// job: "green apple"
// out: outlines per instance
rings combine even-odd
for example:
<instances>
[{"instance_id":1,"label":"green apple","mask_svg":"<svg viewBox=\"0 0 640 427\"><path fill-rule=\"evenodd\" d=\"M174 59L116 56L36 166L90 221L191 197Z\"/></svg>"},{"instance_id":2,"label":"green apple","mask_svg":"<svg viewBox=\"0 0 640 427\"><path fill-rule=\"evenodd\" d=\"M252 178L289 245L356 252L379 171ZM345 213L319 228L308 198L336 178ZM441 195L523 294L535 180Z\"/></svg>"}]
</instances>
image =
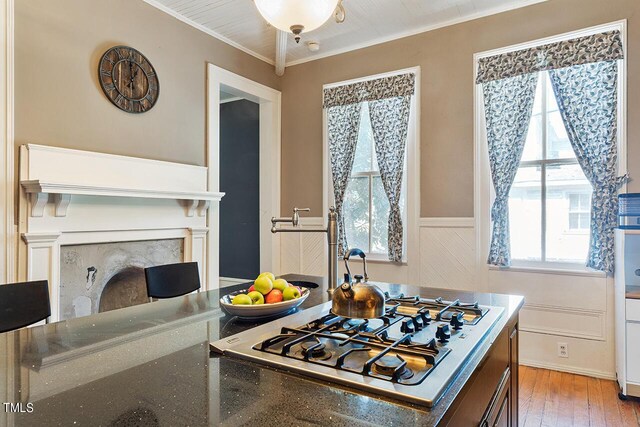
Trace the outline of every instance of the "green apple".
<instances>
[{"instance_id":1,"label":"green apple","mask_svg":"<svg viewBox=\"0 0 640 427\"><path fill-rule=\"evenodd\" d=\"M235 305L252 305L252 301L251 297L247 294L237 294L232 300L232 304Z\"/></svg>"},{"instance_id":2,"label":"green apple","mask_svg":"<svg viewBox=\"0 0 640 427\"><path fill-rule=\"evenodd\" d=\"M274 274L270 272L263 272L257 277L259 278L265 276L269 277L272 280L270 281L275 281L276 279Z\"/></svg>"},{"instance_id":3,"label":"green apple","mask_svg":"<svg viewBox=\"0 0 640 427\"><path fill-rule=\"evenodd\" d=\"M300 298L301 294L298 288L291 286L292 287L287 287L283 292L283 300L286 301L294 299Z\"/></svg>"},{"instance_id":4,"label":"green apple","mask_svg":"<svg viewBox=\"0 0 640 427\"><path fill-rule=\"evenodd\" d=\"M252 304L255 305L264 304L264 295L257 291L252 291L247 294L251 299L252 300Z\"/></svg>"},{"instance_id":5,"label":"green apple","mask_svg":"<svg viewBox=\"0 0 640 427\"><path fill-rule=\"evenodd\" d=\"M276 289L283 291L289 286L288 282L284 279L277 279L273 281L273 288Z\"/></svg>"},{"instance_id":6,"label":"green apple","mask_svg":"<svg viewBox=\"0 0 640 427\"><path fill-rule=\"evenodd\" d=\"M267 276L259 276L254 282L254 289L264 295L268 294L273 288L273 283L271 279Z\"/></svg>"}]
</instances>

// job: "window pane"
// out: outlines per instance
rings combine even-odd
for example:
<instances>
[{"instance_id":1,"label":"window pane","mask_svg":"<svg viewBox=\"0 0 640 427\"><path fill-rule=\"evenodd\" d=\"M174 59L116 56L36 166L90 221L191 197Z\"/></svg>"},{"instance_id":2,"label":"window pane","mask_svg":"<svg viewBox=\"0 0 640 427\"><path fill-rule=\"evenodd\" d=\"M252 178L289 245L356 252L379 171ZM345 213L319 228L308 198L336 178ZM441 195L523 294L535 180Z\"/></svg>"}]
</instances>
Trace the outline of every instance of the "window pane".
<instances>
[{"instance_id":1,"label":"window pane","mask_svg":"<svg viewBox=\"0 0 640 427\"><path fill-rule=\"evenodd\" d=\"M368 103L364 103L361 110L360 129L359 127L358 139L352 172L352 173L367 172L373 170L373 135L369 113Z\"/></svg>"},{"instance_id":2,"label":"window pane","mask_svg":"<svg viewBox=\"0 0 640 427\"><path fill-rule=\"evenodd\" d=\"M372 253L381 253L386 254L388 251L388 219L390 208L388 200L380 177L377 176L373 178L372 223L371 250Z\"/></svg>"},{"instance_id":3,"label":"window pane","mask_svg":"<svg viewBox=\"0 0 640 427\"><path fill-rule=\"evenodd\" d=\"M533 115L530 123L521 161L538 160L542 158L542 115Z\"/></svg>"},{"instance_id":4,"label":"window pane","mask_svg":"<svg viewBox=\"0 0 640 427\"><path fill-rule=\"evenodd\" d=\"M570 206L570 210L572 211L576 211L580 209L580 194L574 194L576 193L572 194L569 194Z\"/></svg>"},{"instance_id":5,"label":"window pane","mask_svg":"<svg viewBox=\"0 0 640 427\"><path fill-rule=\"evenodd\" d=\"M575 156L573 149L571 146L560 112L556 111L549 114L547 124L547 139L548 143L547 148L547 159L568 158L574 158Z\"/></svg>"},{"instance_id":6,"label":"window pane","mask_svg":"<svg viewBox=\"0 0 640 427\"><path fill-rule=\"evenodd\" d=\"M547 159L568 158L574 158L575 155L569 141L565 126L560 113L548 72L543 72L541 78L546 79L547 101Z\"/></svg>"},{"instance_id":7,"label":"window pane","mask_svg":"<svg viewBox=\"0 0 640 427\"><path fill-rule=\"evenodd\" d=\"M580 227L580 214L572 213L570 213L569 218L569 228L572 229L579 229Z\"/></svg>"},{"instance_id":8,"label":"window pane","mask_svg":"<svg viewBox=\"0 0 640 427\"><path fill-rule=\"evenodd\" d=\"M536 160L540 160L542 157L542 142L543 138L542 131L542 85L540 80L537 85L531 121L529 127L522 158L523 161Z\"/></svg>"},{"instance_id":9,"label":"window pane","mask_svg":"<svg viewBox=\"0 0 640 427\"><path fill-rule=\"evenodd\" d=\"M512 259L541 261L541 175L539 167L521 167L516 175L509 197L510 231L511 251Z\"/></svg>"},{"instance_id":10,"label":"window pane","mask_svg":"<svg viewBox=\"0 0 640 427\"><path fill-rule=\"evenodd\" d=\"M583 263L586 259L589 241L589 202L592 190L578 163L569 165L547 165L546 181L547 185L546 216L546 257L548 261Z\"/></svg>"},{"instance_id":11,"label":"window pane","mask_svg":"<svg viewBox=\"0 0 640 427\"><path fill-rule=\"evenodd\" d=\"M356 247L361 249L366 252L369 252L369 177L355 177L350 179L346 192L343 208L344 214L345 232L350 248Z\"/></svg>"}]
</instances>

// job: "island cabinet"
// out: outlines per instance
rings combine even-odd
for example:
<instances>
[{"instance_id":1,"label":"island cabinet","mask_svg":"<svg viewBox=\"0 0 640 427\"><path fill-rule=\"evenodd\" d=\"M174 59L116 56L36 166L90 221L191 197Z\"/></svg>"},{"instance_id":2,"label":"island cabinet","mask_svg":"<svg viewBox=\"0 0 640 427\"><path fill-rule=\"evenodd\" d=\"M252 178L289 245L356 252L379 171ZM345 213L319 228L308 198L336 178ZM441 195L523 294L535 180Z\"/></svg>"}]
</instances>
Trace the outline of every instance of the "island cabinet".
<instances>
[{"instance_id":1,"label":"island cabinet","mask_svg":"<svg viewBox=\"0 0 640 427\"><path fill-rule=\"evenodd\" d=\"M495 339L486 355L480 363L443 418L439 425L454 427L465 426L498 427L518 427L518 319L516 314L506 325Z\"/></svg>"}]
</instances>

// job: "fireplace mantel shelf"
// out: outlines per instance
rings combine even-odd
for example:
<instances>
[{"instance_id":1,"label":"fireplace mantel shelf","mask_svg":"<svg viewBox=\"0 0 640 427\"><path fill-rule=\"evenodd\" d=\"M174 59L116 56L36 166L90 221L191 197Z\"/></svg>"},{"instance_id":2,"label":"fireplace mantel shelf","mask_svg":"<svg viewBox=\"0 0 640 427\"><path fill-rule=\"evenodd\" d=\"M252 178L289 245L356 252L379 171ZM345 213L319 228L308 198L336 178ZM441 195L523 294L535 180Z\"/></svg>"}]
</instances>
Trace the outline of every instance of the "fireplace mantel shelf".
<instances>
[{"instance_id":1,"label":"fireplace mantel shelf","mask_svg":"<svg viewBox=\"0 0 640 427\"><path fill-rule=\"evenodd\" d=\"M30 196L32 204L31 217L42 217L50 194L54 194L55 208L55 216L60 217L66 216L67 209L73 195L113 197L121 197L176 200L184 201L188 216L193 216L197 208L200 216L204 216L212 201L220 201L225 193L219 192L179 191L170 191L151 189L138 189L71 184L38 180L21 180L21 185Z\"/></svg>"}]
</instances>

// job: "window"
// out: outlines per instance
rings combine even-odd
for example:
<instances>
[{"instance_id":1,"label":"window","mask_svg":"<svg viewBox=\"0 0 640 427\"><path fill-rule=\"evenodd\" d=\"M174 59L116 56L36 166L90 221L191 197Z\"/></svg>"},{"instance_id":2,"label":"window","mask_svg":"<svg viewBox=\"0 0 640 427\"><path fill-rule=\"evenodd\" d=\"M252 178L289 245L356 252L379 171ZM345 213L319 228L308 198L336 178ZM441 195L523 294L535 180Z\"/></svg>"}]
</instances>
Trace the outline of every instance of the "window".
<instances>
[{"instance_id":1,"label":"window","mask_svg":"<svg viewBox=\"0 0 640 427\"><path fill-rule=\"evenodd\" d=\"M591 202L589 193L571 193L569 196L569 229L576 231L589 231L590 223L590 204Z\"/></svg>"},{"instance_id":2,"label":"window","mask_svg":"<svg viewBox=\"0 0 640 427\"><path fill-rule=\"evenodd\" d=\"M532 116L521 162L509 196L509 213L511 244L511 254L515 265L520 261L576 263L584 263L588 254L591 187L578 163L568 138L550 81L548 72L540 72Z\"/></svg>"},{"instance_id":3,"label":"window","mask_svg":"<svg viewBox=\"0 0 640 427\"><path fill-rule=\"evenodd\" d=\"M382 182L376 159L373 131L371 126L368 103L364 102L362 106L359 133L354 162L350 180L347 186L343 208L345 225L345 231L350 247L357 247L369 254L380 255L380 258L386 257L388 250L388 227L389 203ZM406 199L406 186L403 184L400 206L403 220L404 236L406 236L407 223L405 211ZM406 153L405 156L405 169L403 175L406 184Z\"/></svg>"}]
</instances>

